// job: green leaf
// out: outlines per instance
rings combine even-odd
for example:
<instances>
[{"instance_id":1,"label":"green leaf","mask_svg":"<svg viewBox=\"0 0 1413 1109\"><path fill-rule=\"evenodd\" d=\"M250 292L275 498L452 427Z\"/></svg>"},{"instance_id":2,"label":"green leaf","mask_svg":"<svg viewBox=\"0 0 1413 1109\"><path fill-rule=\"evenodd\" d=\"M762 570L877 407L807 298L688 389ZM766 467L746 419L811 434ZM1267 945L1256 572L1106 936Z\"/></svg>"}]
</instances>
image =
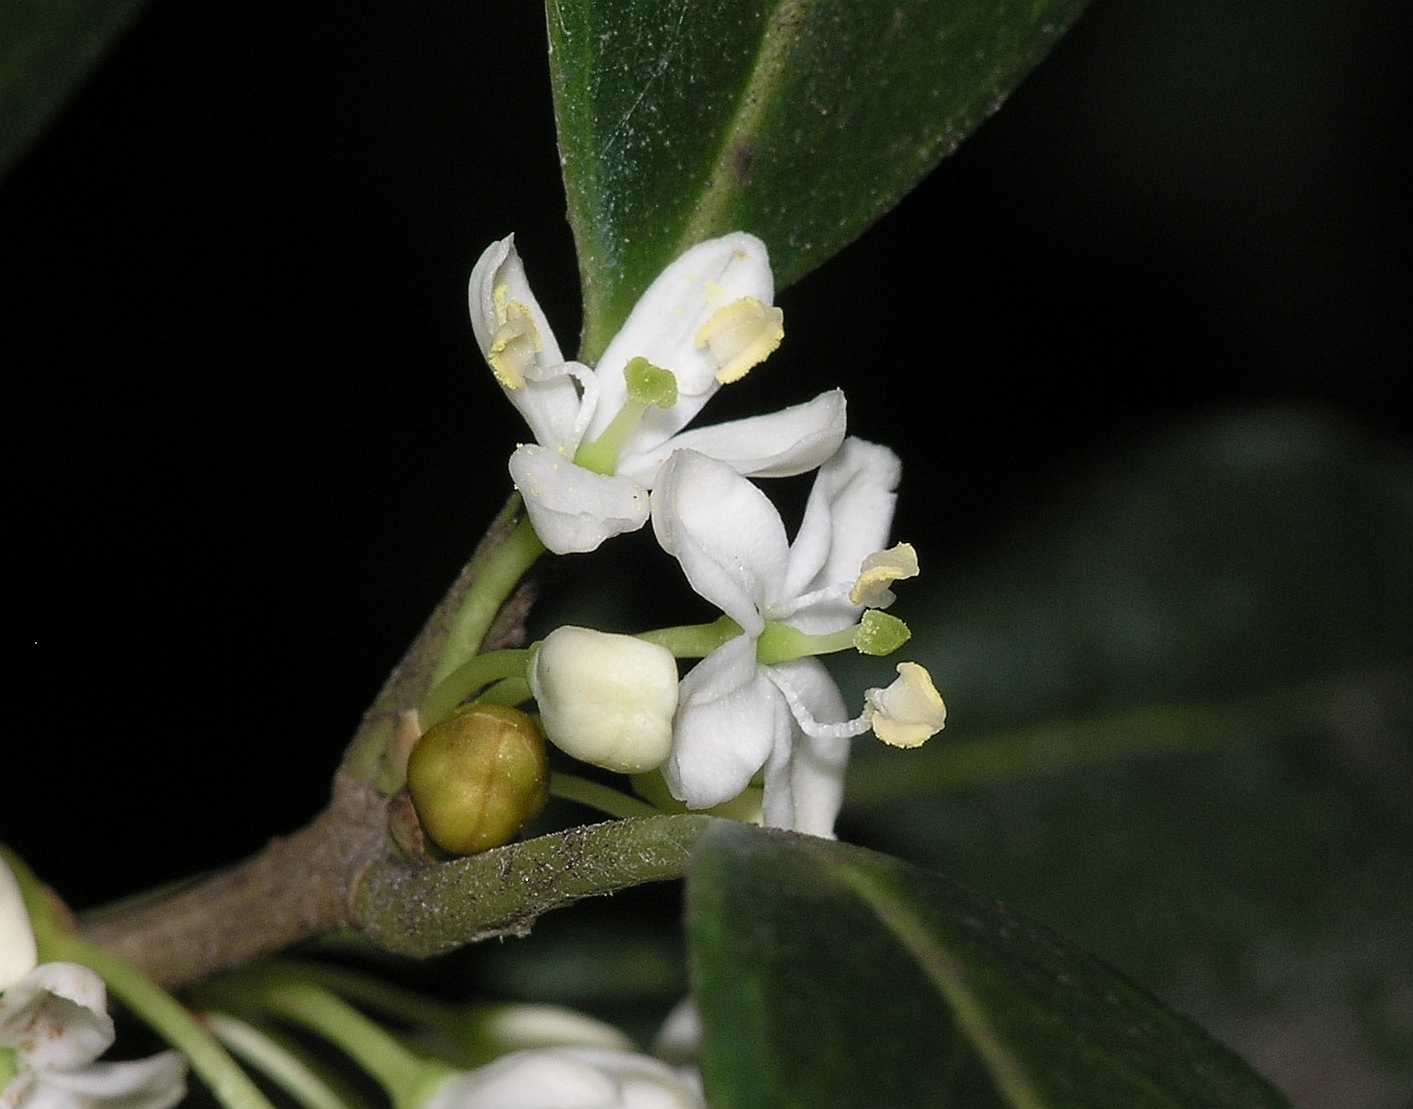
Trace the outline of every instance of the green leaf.
<instances>
[{"instance_id":1,"label":"green leaf","mask_svg":"<svg viewBox=\"0 0 1413 1109\"><path fill-rule=\"evenodd\" d=\"M688 918L694 986L706 1033L702 1065L710 1103L718 1109L829 1105L837 1108L942 1105L1039 1107L1270 1106L1285 1104L1278 1094L1227 1050L1114 972L1056 936L946 878L860 848L722 822L705 835L688 881Z\"/></svg>"},{"instance_id":2,"label":"green leaf","mask_svg":"<svg viewBox=\"0 0 1413 1109\"><path fill-rule=\"evenodd\" d=\"M105 47L131 22L142 6L142 0L8 0L0 9L0 175L4 174L30 145L101 56Z\"/></svg>"},{"instance_id":3,"label":"green leaf","mask_svg":"<svg viewBox=\"0 0 1413 1109\"><path fill-rule=\"evenodd\" d=\"M585 302L584 358L595 359L655 273L690 245L730 230L749 230L767 242L779 286L789 285L836 253L895 203L988 116L1076 17L1085 0L609 0L547 0L551 70L570 217L576 234Z\"/></svg>"},{"instance_id":4,"label":"green leaf","mask_svg":"<svg viewBox=\"0 0 1413 1109\"><path fill-rule=\"evenodd\" d=\"M895 609L915 631L909 651L932 668L951 710L947 730L919 752L857 745L843 833L987 889L1072 938L1181 1008L1257 1064L1275 1083L1315 1104L1404 1105L1413 1094L1413 947L1406 938L1413 897L1413 463L1355 429L1308 415L1276 412L1221 419L1123 454L1082 482L1066 481L1050 507L952 568L928 565L935 592L923 599L903 595ZM845 687L878 683L868 660L854 660Z\"/></svg>"}]
</instances>

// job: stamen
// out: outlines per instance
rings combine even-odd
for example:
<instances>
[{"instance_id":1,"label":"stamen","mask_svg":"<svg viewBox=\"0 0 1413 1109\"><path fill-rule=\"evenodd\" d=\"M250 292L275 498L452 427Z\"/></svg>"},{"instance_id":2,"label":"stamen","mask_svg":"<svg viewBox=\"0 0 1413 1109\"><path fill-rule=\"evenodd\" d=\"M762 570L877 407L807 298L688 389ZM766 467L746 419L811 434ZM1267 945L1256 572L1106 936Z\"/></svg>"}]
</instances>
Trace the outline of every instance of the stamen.
<instances>
[{"instance_id":1,"label":"stamen","mask_svg":"<svg viewBox=\"0 0 1413 1109\"><path fill-rule=\"evenodd\" d=\"M768 357L779 345L783 338L783 313L780 308L766 305L752 297L743 297L716 311L697 332L695 343L698 348L708 348L718 364L716 379L723 384L735 382Z\"/></svg>"},{"instance_id":2,"label":"stamen","mask_svg":"<svg viewBox=\"0 0 1413 1109\"><path fill-rule=\"evenodd\" d=\"M518 389L524 386L527 373L535 363L535 356L543 350L543 343L530 311L523 303L509 300L509 288L503 284L494 289L495 310L499 326L492 338L486 357L497 380L508 389Z\"/></svg>"},{"instance_id":3,"label":"stamen","mask_svg":"<svg viewBox=\"0 0 1413 1109\"><path fill-rule=\"evenodd\" d=\"M870 689L866 691L866 699L872 711L871 726L876 736L887 745L909 748L919 746L944 728L946 717L946 707L927 670L917 663L905 662L897 665L898 678L885 689Z\"/></svg>"},{"instance_id":4,"label":"stamen","mask_svg":"<svg viewBox=\"0 0 1413 1109\"><path fill-rule=\"evenodd\" d=\"M805 705L799 691L777 671L768 668L764 673L783 695L798 725L805 734L817 739L848 738L858 736L869 730L873 711L869 706L857 718L835 723L823 723L817 720Z\"/></svg>"},{"instance_id":5,"label":"stamen","mask_svg":"<svg viewBox=\"0 0 1413 1109\"><path fill-rule=\"evenodd\" d=\"M581 389L580 404L572 429L573 440L577 442L582 436L596 409L599 393L599 385L596 372L579 362L567 362L551 366L534 366L525 372L525 380L533 382L545 382L561 376L569 376L579 383Z\"/></svg>"},{"instance_id":6,"label":"stamen","mask_svg":"<svg viewBox=\"0 0 1413 1109\"><path fill-rule=\"evenodd\" d=\"M910 543L900 543L890 549L869 554L862 562L859 575L849 595L852 604L861 604L874 608L886 608L897 599L888 587L890 582L917 577L920 571L915 549Z\"/></svg>"}]
</instances>

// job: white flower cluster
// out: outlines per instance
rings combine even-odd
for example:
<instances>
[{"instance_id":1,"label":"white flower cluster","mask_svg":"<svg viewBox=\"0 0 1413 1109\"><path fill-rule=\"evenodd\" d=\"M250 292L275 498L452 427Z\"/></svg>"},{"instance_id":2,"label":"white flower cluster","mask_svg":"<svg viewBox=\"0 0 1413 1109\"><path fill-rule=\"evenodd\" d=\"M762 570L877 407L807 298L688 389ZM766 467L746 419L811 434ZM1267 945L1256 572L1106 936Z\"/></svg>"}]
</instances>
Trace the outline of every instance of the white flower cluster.
<instances>
[{"instance_id":1,"label":"white flower cluster","mask_svg":"<svg viewBox=\"0 0 1413 1109\"><path fill-rule=\"evenodd\" d=\"M140 1109L162 1109L177 1104L185 1095L186 1058L177 1051L166 1051L142 1060L126 1062L95 1062L115 1042L114 1024L107 1012L105 984L92 970L69 962L38 963L34 935L15 877L4 860L0 858L0 1056L10 1053L10 1060L0 1058L0 1074L14 1072L0 1091L0 1106L33 1109L93 1109L106 1105Z\"/></svg>"},{"instance_id":2,"label":"white flower cluster","mask_svg":"<svg viewBox=\"0 0 1413 1109\"><path fill-rule=\"evenodd\" d=\"M868 642L892 620L876 612L894 601L888 583L918 574L916 555L907 543L886 550L900 476L899 458L884 446L846 437L844 395L837 389L776 413L684 431L720 386L736 381L775 351L784 334L765 245L749 234L734 233L693 246L649 286L594 368L565 359L529 286L511 237L490 245L474 268L468 294L475 335L493 374L534 433L535 443L517 446L508 466L539 537L555 553L591 551L611 536L651 525L662 548L678 561L691 587L734 623L735 630L677 684L675 660L664 647L581 629L561 629L547 638L528 674L549 738L573 756L622 773L660 769L674 798L697 810L736 799L763 773L765 823L818 835L833 835L850 738L870 729L891 746L917 746L942 728L946 710L925 668L903 662L892 685L867 691L863 713L850 720L838 688L814 655L852 644L869 653L885 654L907 637L897 620L889 644L873 651ZM818 470L801 527L791 542L775 506L749 478L785 477Z\"/></svg>"}]
</instances>

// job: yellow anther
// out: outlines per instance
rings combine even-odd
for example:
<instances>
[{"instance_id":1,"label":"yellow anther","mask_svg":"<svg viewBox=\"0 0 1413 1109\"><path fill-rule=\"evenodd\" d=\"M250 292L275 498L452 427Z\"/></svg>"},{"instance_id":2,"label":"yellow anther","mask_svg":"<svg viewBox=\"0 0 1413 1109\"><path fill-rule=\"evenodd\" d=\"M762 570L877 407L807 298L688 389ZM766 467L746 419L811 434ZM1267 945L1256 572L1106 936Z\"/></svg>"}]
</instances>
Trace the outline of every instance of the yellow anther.
<instances>
[{"instance_id":1,"label":"yellow anther","mask_svg":"<svg viewBox=\"0 0 1413 1109\"><path fill-rule=\"evenodd\" d=\"M915 548L909 543L900 543L890 549L876 552L867 556L862 562L859 575L849 595L852 604L873 607L887 607L895 598L888 586L894 581L916 577L919 573L919 565Z\"/></svg>"},{"instance_id":2,"label":"yellow anther","mask_svg":"<svg viewBox=\"0 0 1413 1109\"><path fill-rule=\"evenodd\" d=\"M898 678L885 689L868 689L866 696L872 711L870 723L877 738L891 746L909 748L920 746L944 727L946 718L946 707L927 670L917 663L905 662L897 665Z\"/></svg>"},{"instance_id":3,"label":"yellow anther","mask_svg":"<svg viewBox=\"0 0 1413 1109\"><path fill-rule=\"evenodd\" d=\"M696 333L695 342L698 348L708 348L718 364L716 379L723 384L735 382L768 357L779 345L783 338L783 313L778 307L768 306L753 297L743 297L715 311Z\"/></svg>"},{"instance_id":4,"label":"yellow anther","mask_svg":"<svg viewBox=\"0 0 1413 1109\"><path fill-rule=\"evenodd\" d=\"M492 338L487 354L487 359L497 380L506 388L514 390L524 386L527 372L534 364L536 354L543 350L543 343L530 311L523 303L510 300L508 286L501 284L494 289L495 310L499 326Z\"/></svg>"}]
</instances>

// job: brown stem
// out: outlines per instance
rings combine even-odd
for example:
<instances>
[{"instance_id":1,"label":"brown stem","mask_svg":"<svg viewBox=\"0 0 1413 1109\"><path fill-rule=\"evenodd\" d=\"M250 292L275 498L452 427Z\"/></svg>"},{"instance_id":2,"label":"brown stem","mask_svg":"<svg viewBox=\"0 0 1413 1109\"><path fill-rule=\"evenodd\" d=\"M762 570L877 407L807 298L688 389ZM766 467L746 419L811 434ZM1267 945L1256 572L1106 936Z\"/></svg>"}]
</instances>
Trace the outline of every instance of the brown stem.
<instances>
[{"instance_id":1,"label":"brown stem","mask_svg":"<svg viewBox=\"0 0 1413 1109\"><path fill-rule=\"evenodd\" d=\"M330 805L306 827L290 835L274 839L253 858L181 890L95 916L84 924L86 938L128 959L164 987L175 988L348 924L351 893L364 866L384 853L387 801L369 785L340 773Z\"/></svg>"}]
</instances>

